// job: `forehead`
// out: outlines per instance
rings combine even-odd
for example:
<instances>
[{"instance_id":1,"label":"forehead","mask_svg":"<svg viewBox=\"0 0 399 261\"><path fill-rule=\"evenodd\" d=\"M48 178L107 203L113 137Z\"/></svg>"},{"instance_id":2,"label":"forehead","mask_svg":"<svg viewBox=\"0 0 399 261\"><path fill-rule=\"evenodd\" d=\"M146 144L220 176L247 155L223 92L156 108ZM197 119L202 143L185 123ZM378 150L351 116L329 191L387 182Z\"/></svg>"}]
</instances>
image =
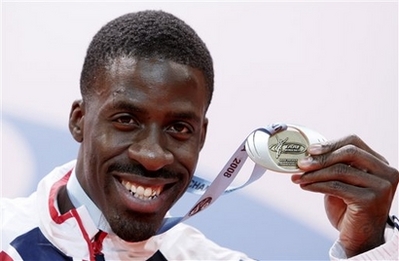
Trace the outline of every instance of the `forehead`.
<instances>
[{"instance_id":1,"label":"forehead","mask_svg":"<svg viewBox=\"0 0 399 261\"><path fill-rule=\"evenodd\" d=\"M180 83L187 82L191 80L196 80L201 86L205 82L203 74L198 70L186 65L180 64L169 60L153 58L140 58L142 59L127 57L120 57L113 60L106 66L105 74L108 80L115 81L139 82L140 81L149 86L154 85L160 85L173 82Z\"/></svg>"},{"instance_id":2,"label":"forehead","mask_svg":"<svg viewBox=\"0 0 399 261\"><path fill-rule=\"evenodd\" d=\"M93 91L93 95L101 98L99 99L126 99L136 101L152 100L153 101L157 99L160 105L180 101L186 101L195 102L199 107L207 106L208 98L208 90L203 72L195 68L168 60L152 58L153 59L142 59L127 57L120 57L108 63L106 67L97 74L97 79Z\"/></svg>"}]
</instances>

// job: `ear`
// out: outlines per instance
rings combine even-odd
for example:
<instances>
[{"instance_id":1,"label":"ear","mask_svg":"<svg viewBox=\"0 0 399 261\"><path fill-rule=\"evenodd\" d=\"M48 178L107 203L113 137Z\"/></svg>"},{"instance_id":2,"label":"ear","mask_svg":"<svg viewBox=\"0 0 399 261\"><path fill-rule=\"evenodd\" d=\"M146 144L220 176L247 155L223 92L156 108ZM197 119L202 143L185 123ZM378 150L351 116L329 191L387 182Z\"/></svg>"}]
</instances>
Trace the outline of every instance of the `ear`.
<instances>
[{"instance_id":1,"label":"ear","mask_svg":"<svg viewBox=\"0 0 399 261\"><path fill-rule=\"evenodd\" d=\"M81 142L83 141L84 111L84 104L82 100L77 100L73 102L70 113L69 118L69 128L72 135L77 142Z\"/></svg>"},{"instance_id":2,"label":"ear","mask_svg":"<svg viewBox=\"0 0 399 261\"><path fill-rule=\"evenodd\" d=\"M204 121L202 128L202 133L200 139L201 139L200 142L200 149L202 149L204 145L206 138L208 123L208 118L205 118Z\"/></svg>"}]
</instances>

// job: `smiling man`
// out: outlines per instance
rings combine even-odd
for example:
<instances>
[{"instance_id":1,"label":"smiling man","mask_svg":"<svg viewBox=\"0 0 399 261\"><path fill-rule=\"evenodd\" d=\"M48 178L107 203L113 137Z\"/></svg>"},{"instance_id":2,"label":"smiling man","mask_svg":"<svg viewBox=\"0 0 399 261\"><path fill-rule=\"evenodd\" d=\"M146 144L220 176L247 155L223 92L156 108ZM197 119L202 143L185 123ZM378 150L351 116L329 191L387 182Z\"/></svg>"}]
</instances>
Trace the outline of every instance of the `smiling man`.
<instances>
[{"instance_id":1,"label":"smiling man","mask_svg":"<svg viewBox=\"0 0 399 261\"><path fill-rule=\"evenodd\" d=\"M102 211L113 231L126 241L139 241L147 239L156 233L169 209L185 191L194 173L199 153L204 143L207 126L205 115L210 95L202 72L187 65L180 64L162 57L129 58L125 57L113 58L106 69L94 70L101 75L90 88L82 101L75 102L72 109L70 127L74 138L82 144L75 169L79 183L90 197Z\"/></svg>"},{"instance_id":2,"label":"smiling man","mask_svg":"<svg viewBox=\"0 0 399 261\"><path fill-rule=\"evenodd\" d=\"M204 43L190 27L173 15L159 11L145 11L122 16L105 25L94 37L88 49L81 76L82 99L73 103L70 115L69 128L75 140L81 144L77 159L55 169L40 182L36 193L25 199L2 200L2 245L1 260L249 260L245 254L222 247L207 239L196 229L181 223L164 233L157 235L169 210L183 194L190 183L206 136L208 121L205 116L213 94L213 69L212 58ZM326 194L326 209L331 222L340 232L340 238L331 250L331 258L395 258L398 253L398 233L394 223L386 223L399 178L398 171L389 166L384 159L354 135L339 140L313 146L308 150L312 156L300 162L299 166L306 174L293 176L292 180L307 190Z\"/></svg>"}]
</instances>

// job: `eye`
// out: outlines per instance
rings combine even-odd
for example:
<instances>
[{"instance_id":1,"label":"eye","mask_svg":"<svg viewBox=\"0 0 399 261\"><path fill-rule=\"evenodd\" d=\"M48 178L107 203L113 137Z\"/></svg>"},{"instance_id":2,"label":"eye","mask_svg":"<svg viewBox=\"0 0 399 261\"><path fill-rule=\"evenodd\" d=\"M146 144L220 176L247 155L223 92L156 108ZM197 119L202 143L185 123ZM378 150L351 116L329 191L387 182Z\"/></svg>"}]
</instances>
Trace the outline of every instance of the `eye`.
<instances>
[{"instance_id":1,"label":"eye","mask_svg":"<svg viewBox=\"0 0 399 261\"><path fill-rule=\"evenodd\" d=\"M112 119L112 121L115 127L120 129L123 130L129 130L133 128L135 128L139 125L135 118L132 116L128 114L117 114L119 115L115 115Z\"/></svg>"},{"instance_id":2,"label":"eye","mask_svg":"<svg viewBox=\"0 0 399 261\"><path fill-rule=\"evenodd\" d=\"M118 119L117 117L115 121L121 124L133 124L135 123L134 119L130 116L126 115L121 115L123 116L119 116Z\"/></svg>"},{"instance_id":3,"label":"eye","mask_svg":"<svg viewBox=\"0 0 399 261\"><path fill-rule=\"evenodd\" d=\"M170 131L170 132L178 134L189 134L193 132L193 131L190 125L183 123L176 123L172 125L167 129Z\"/></svg>"}]
</instances>

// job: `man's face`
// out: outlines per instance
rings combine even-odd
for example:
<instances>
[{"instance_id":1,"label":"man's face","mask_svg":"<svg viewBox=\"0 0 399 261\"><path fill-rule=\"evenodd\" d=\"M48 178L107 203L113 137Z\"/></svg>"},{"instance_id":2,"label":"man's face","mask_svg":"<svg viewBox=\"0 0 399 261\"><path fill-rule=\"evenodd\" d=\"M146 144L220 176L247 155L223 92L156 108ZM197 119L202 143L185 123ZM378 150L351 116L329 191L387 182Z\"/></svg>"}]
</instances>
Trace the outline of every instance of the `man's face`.
<instances>
[{"instance_id":1,"label":"man's face","mask_svg":"<svg viewBox=\"0 0 399 261\"><path fill-rule=\"evenodd\" d=\"M85 191L103 213L114 232L124 240L133 242L145 240L154 235L159 228L166 213L184 192L189 184L194 172L200 151L204 143L207 126L205 115L207 104L207 91L203 74L199 70L167 60L147 59L119 58L109 65L105 71L99 73L90 98L84 103L74 103L71 114L71 124L77 127L71 129L73 136L81 143L76 170L78 179Z\"/></svg>"}]
</instances>

